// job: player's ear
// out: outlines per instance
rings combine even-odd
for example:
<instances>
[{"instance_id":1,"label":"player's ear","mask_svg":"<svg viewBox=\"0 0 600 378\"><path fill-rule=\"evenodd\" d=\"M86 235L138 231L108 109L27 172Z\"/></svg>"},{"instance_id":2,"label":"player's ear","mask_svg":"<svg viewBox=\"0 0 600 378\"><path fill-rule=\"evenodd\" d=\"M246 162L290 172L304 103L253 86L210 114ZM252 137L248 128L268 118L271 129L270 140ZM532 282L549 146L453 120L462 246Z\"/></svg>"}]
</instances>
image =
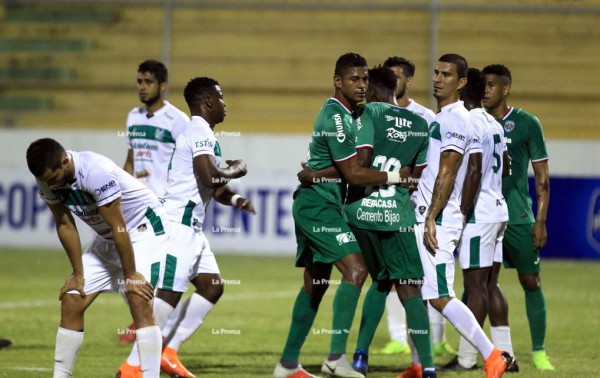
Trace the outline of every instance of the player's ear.
<instances>
[{"instance_id":1,"label":"player's ear","mask_svg":"<svg viewBox=\"0 0 600 378\"><path fill-rule=\"evenodd\" d=\"M408 77L406 81L406 89L410 89L411 86L413 81L413 77Z\"/></svg>"},{"instance_id":2,"label":"player's ear","mask_svg":"<svg viewBox=\"0 0 600 378\"><path fill-rule=\"evenodd\" d=\"M510 93L511 86L509 84L505 84L503 90L503 94L505 97L509 95Z\"/></svg>"},{"instance_id":3,"label":"player's ear","mask_svg":"<svg viewBox=\"0 0 600 378\"><path fill-rule=\"evenodd\" d=\"M460 78L458 84L457 90L462 90L460 89L464 88L467 83L467 78Z\"/></svg>"},{"instance_id":4,"label":"player's ear","mask_svg":"<svg viewBox=\"0 0 600 378\"><path fill-rule=\"evenodd\" d=\"M335 74L333 78L334 86L337 89L341 89L342 85L342 80L341 76Z\"/></svg>"},{"instance_id":5,"label":"player's ear","mask_svg":"<svg viewBox=\"0 0 600 378\"><path fill-rule=\"evenodd\" d=\"M166 91L167 87L167 82L163 82L159 84L159 86L161 94L162 94Z\"/></svg>"}]
</instances>

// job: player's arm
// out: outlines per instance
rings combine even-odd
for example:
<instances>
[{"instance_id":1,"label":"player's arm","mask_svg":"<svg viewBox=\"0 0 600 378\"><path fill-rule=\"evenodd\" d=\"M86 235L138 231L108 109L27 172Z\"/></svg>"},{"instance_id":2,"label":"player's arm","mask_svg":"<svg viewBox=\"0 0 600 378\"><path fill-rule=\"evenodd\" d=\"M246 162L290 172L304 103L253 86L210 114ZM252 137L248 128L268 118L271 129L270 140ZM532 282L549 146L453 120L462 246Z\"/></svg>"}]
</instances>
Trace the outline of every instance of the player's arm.
<instances>
[{"instance_id":1,"label":"player's arm","mask_svg":"<svg viewBox=\"0 0 600 378\"><path fill-rule=\"evenodd\" d=\"M504 151L503 156L503 160L502 165L503 163L502 177L510 176L511 174L511 160L509 156L507 151Z\"/></svg>"},{"instance_id":2,"label":"player's arm","mask_svg":"<svg viewBox=\"0 0 600 378\"><path fill-rule=\"evenodd\" d=\"M61 203L55 204L48 204L55 220L57 234L62 245L70 261L73 271L71 275L67 279L64 286L60 289L59 300L70 290L77 290L82 297L86 297L83 288L84 280L83 276L84 272L82 260L82 250L79 236L74 219L70 211Z\"/></svg>"},{"instance_id":3,"label":"player's arm","mask_svg":"<svg viewBox=\"0 0 600 378\"><path fill-rule=\"evenodd\" d=\"M467 169L462 191L462 195L460 208L463 215L466 216L474 210L477 195L480 189L482 173L482 153L478 152L474 152L469 154Z\"/></svg>"},{"instance_id":4,"label":"player's arm","mask_svg":"<svg viewBox=\"0 0 600 378\"><path fill-rule=\"evenodd\" d=\"M132 175L133 175L133 149L128 149L128 150L125 163L123 167L123 170Z\"/></svg>"},{"instance_id":5,"label":"player's arm","mask_svg":"<svg viewBox=\"0 0 600 378\"><path fill-rule=\"evenodd\" d=\"M112 231L114 244L120 259L121 264L125 281L125 290L126 294L135 294L149 301L153 299L153 293L154 289L150 283L146 281L143 275L136 271L135 257L133 248L121 208L121 201L119 197L117 199L104 205L98 207L100 215L103 219L110 227Z\"/></svg>"},{"instance_id":6,"label":"player's arm","mask_svg":"<svg viewBox=\"0 0 600 378\"><path fill-rule=\"evenodd\" d=\"M227 184L232 179L245 176L247 172L246 163L242 160L227 160L228 167L224 168L221 168L216 165L214 155L208 154L202 154L194 157L193 160L193 164L194 172L198 185L214 189Z\"/></svg>"},{"instance_id":7,"label":"player's arm","mask_svg":"<svg viewBox=\"0 0 600 378\"><path fill-rule=\"evenodd\" d=\"M543 160L532 163L534 174L535 186L537 198L537 211L535 219L533 237L534 246L537 248L541 248L545 246L547 239L546 221L549 201L549 177L548 160Z\"/></svg>"},{"instance_id":8,"label":"player's arm","mask_svg":"<svg viewBox=\"0 0 600 378\"><path fill-rule=\"evenodd\" d=\"M397 184L401 182L400 171L388 172L381 172L360 166L356 155L348 159L340 161L335 161L335 164L338 169L349 185L365 186L372 185Z\"/></svg>"},{"instance_id":9,"label":"player's arm","mask_svg":"<svg viewBox=\"0 0 600 378\"><path fill-rule=\"evenodd\" d=\"M218 203L228 206L235 206L238 210L247 211L256 214L255 208L250 200L245 198L231 190L231 188L226 185L215 189L213 196Z\"/></svg>"},{"instance_id":10,"label":"player's arm","mask_svg":"<svg viewBox=\"0 0 600 378\"><path fill-rule=\"evenodd\" d=\"M440 153L440 158L439 171L435 182L432 196L432 200L427 213L425 221L425 243L430 252L434 253L438 246L436 235L435 220L443 209L447 202L454 185L459 166L463 155L453 150L447 150Z\"/></svg>"}]
</instances>

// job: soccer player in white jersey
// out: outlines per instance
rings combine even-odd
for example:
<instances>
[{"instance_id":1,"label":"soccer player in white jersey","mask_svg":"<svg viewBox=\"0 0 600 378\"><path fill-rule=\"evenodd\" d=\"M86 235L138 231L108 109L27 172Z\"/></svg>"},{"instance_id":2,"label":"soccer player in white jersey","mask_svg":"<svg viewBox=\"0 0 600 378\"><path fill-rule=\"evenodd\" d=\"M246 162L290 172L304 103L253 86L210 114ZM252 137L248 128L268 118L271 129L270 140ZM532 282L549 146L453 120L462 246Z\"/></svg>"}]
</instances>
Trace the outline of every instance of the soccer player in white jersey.
<instances>
[{"instance_id":1,"label":"soccer player in white jersey","mask_svg":"<svg viewBox=\"0 0 600 378\"><path fill-rule=\"evenodd\" d=\"M170 334L162 334L166 337L161 362L163 371L174 377L187 378L195 377L181 363L177 355L178 349L200 326L207 315L215 305L223 293L223 283L215 257L202 230L206 207L213 196L220 203L234 206L241 210L256 212L250 201L231 191L226 185L230 180L244 176L247 172L245 162L241 160L226 161L228 167L221 168L221 149L213 131L215 126L223 121L225 116L225 105L222 92L217 81L206 77L198 77L189 81L184 91L184 97L189 107L192 118L185 131L177 140L169 174L168 184L163 204L169 215L172 234L173 253L167 255L165 272L173 273L165 282L170 282L173 290L171 298L167 298L163 305L165 311L172 311L182 297L180 293L187 290L188 282L192 282L196 290L183 305L180 316Z\"/></svg>"},{"instance_id":2,"label":"soccer player in white jersey","mask_svg":"<svg viewBox=\"0 0 600 378\"><path fill-rule=\"evenodd\" d=\"M436 115L433 111L418 103L409 97L409 90L412 84L415 72L415 65L406 58L394 56L388 58L383 65L393 70L397 78L396 98L399 105L426 119L428 126L434 121ZM383 354L403 353L411 353L407 341L407 334L405 310L392 289L386 300L387 317L390 340L379 352ZM429 304L428 313L431 326L433 350L435 356L453 355L457 353L446 340L445 329L445 318ZM426 164L415 166L411 175L413 179L419 179ZM411 195L411 202L415 203L417 191L413 191Z\"/></svg>"},{"instance_id":3,"label":"soccer player in white jersey","mask_svg":"<svg viewBox=\"0 0 600 378\"><path fill-rule=\"evenodd\" d=\"M168 166L175 147L176 138L185 130L189 117L184 113L164 99L164 94L168 84L168 70L162 62L155 60L146 60L138 66L137 77L138 96L143 105L132 109L128 114L125 135L127 139L128 152L123 169L134 176L148 187L160 198L164 195L167 183ZM135 341L135 327L132 323L128 328L129 329L118 337L119 343L129 343ZM171 316L176 319L178 310ZM170 319L171 326L174 320Z\"/></svg>"},{"instance_id":4,"label":"soccer player in white jersey","mask_svg":"<svg viewBox=\"0 0 600 378\"><path fill-rule=\"evenodd\" d=\"M470 110L471 124L479 136L483 150L483 154L469 154L470 159L463 187L463 194L461 206L461 212L466 215L466 221L458 248L460 265L463 271L465 292L463 299L473 313L478 322L482 326L488 314L488 308L496 305L490 301L497 301L497 295L504 296L497 285L489 286L494 260L502 261L502 241L508 218L508 209L502 191L502 177L508 174L510 167L503 129L497 121L481 107L485 89L485 79L479 69L469 68L467 85L463 89L462 98L466 108ZM477 369L477 349L461 337L458 356L444 366L443 370L465 371ZM492 339L495 346L506 351L514 356L509 331L504 341L504 332L499 332L492 317ZM513 372L517 368L516 362L511 367Z\"/></svg>"},{"instance_id":5,"label":"soccer player in white jersey","mask_svg":"<svg viewBox=\"0 0 600 378\"><path fill-rule=\"evenodd\" d=\"M427 158L428 165L423 172L419 185L416 214L420 254L425 274L425 283L422 288L422 297L429 302L448 319L458 332L470 342L475 345L484 358L487 377L501 377L513 358L507 353L495 348L485 334L470 310L460 300L456 299L453 288L454 278L454 251L460 238L465 218L461 211L461 199L467 163L464 156L481 149L477 135L471 125L469 113L460 100L460 92L466 84L468 66L466 61L462 56L455 54L445 54L438 59L433 77L434 95L438 104L438 113L435 120L430 126L430 137ZM413 364L402 374L403 378L418 377L421 368L417 356L413 352Z\"/></svg>"},{"instance_id":6,"label":"soccer player in white jersey","mask_svg":"<svg viewBox=\"0 0 600 378\"><path fill-rule=\"evenodd\" d=\"M96 153L67 151L54 139L46 138L35 141L29 146L26 157L29 169L36 179L42 198L46 201L54 216L58 236L69 258L73 271L60 291L61 309L61 320L56 339L54 378L71 377L77 354L83 342L84 312L101 292L118 292L124 289L133 319L137 327L136 339L141 361L140 376L158 378L160 373L161 335L153 314L152 306L154 286L159 279L161 261L166 255L168 238L162 218L164 211L157 196L109 159ZM97 235L82 253L79 236L72 213L77 216L94 230Z\"/></svg>"},{"instance_id":7,"label":"soccer player in white jersey","mask_svg":"<svg viewBox=\"0 0 600 378\"><path fill-rule=\"evenodd\" d=\"M168 77L168 72L163 63L155 60L146 60L139 65L137 79L138 96L143 106L133 108L128 114L126 128L126 132L128 151L124 169L144 183L160 198L164 195L167 182L167 168L172 155L177 137L182 134L189 120L187 115L164 99L164 94L167 87Z\"/></svg>"}]
</instances>

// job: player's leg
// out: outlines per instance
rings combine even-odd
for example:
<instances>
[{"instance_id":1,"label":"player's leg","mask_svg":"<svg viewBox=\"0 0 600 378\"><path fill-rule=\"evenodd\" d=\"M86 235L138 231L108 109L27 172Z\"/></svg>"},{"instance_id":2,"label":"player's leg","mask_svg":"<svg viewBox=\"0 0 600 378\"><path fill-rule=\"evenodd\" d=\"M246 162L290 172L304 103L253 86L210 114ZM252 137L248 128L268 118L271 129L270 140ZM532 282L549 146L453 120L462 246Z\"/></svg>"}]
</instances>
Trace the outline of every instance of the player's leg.
<instances>
[{"instance_id":1,"label":"player's leg","mask_svg":"<svg viewBox=\"0 0 600 378\"><path fill-rule=\"evenodd\" d=\"M507 222L503 222L500 226L497 236L494 255L494 259L488 283L489 308L490 328L491 339L495 347L508 352L511 356L515 357L512 345L510 329L508 316L509 310L508 302L499 285L499 276L503 259L503 240ZM519 367L515 358L513 364L507 371L518 372Z\"/></svg>"},{"instance_id":2,"label":"player's leg","mask_svg":"<svg viewBox=\"0 0 600 378\"><path fill-rule=\"evenodd\" d=\"M506 368L512 363L512 357L506 353L494 348L492 343L487 337L473 314L466 305L456 298L453 290L454 278L454 259L453 252L457 245L461 235L461 230L437 225L436 235L438 239L439 247L434 256L423 245L419 245L421 258L425 273L425 283L422 289L423 298L430 301L433 306L444 315L461 335L469 342L474 345L483 356L488 376L494 376L494 374L502 374ZM418 227L418 232L423 233L423 227ZM419 235L419 241L423 236Z\"/></svg>"},{"instance_id":3,"label":"player's leg","mask_svg":"<svg viewBox=\"0 0 600 378\"><path fill-rule=\"evenodd\" d=\"M360 325L357 342L352 365L354 369L366 375L368 368L368 356L369 348L385 309L386 299L392 284L388 278L380 263L381 259L382 246L380 240L380 233L374 231L351 227L362 252L367 268L372 279L372 282L366 294L363 302Z\"/></svg>"},{"instance_id":4,"label":"player's leg","mask_svg":"<svg viewBox=\"0 0 600 378\"><path fill-rule=\"evenodd\" d=\"M518 273L520 283L524 290L525 294L525 299L526 311L529 323L532 345L533 362L536 368L543 370L554 370L545 352L545 338L547 322L547 313L544 294L542 289L540 273L540 260L539 251L533 245L533 224L525 224L519 225L509 224L505 233L504 242L504 254L510 258Z\"/></svg>"},{"instance_id":5,"label":"player's leg","mask_svg":"<svg viewBox=\"0 0 600 378\"><path fill-rule=\"evenodd\" d=\"M384 265L388 271L390 277L394 280L398 297L406 312L408 335L411 339L411 344L417 352L413 362L421 366L423 377L435 377L436 373L433 361L433 350L429 320L426 306L422 299L420 287L423 283L424 272L417 244L417 237L414 227L409 227L406 232L395 232L383 240Z\"/></svg>"},{"instance_id":6,"label":"player's leg","mask_svg":"<svg viewBox=\"0 0 600 378\"><path fill-rule=\"evenodd\" d=\"M464 288L463 303L467 305L475 317L478 323L482 327L488 312L489 299L487 289L490 272L493 261L496 238L500 224L465 224L458 248L459 260L464 279ZM465 339L461 337L457 357L444 366L442 370L454 370L459 371L477 369L477 349Z\"/></svg>"},{"instance_id":7,"label":"player's leg","mask_svg":"<svg viewBox=\"0 0 600 378\"><path fill-rule=\"evenodd\" d=\"M386 303L385 310L387 315L386 318L390 339L384 347L376 352L382 354L403 354L410 353L410 349L407 342L406 317L404 308L399 300L394 287L392 286L391 290L386 299Z\"/></svg>"},{"instance_id":8,"label":"player's leg","mask_svg":"<svg viewBox=\"0 0 600 378\"><path fill-rule=\"evenodd\" d=\"M112 262L102 258L102 253L109 242L97 236L86 248L82 256L82 262L84 270L84 285L85 299L77 291L70 291L61 298L61 318L56 338L54 372L54 378L71 377L76 358L84 339L84 313L102 290L113 290L117 287L117 283L113 276L113 272L118 272L118 268Z\"/></svg>"}]
</instances>

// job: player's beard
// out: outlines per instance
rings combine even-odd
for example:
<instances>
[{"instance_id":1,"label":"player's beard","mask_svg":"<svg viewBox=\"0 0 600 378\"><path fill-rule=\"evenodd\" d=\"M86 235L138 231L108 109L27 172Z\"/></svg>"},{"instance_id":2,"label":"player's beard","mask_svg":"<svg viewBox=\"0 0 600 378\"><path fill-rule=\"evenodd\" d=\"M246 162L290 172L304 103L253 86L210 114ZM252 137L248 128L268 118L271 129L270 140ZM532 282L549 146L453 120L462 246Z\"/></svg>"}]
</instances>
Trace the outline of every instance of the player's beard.
<instances>
[{"instance_id":1,"label":"player's beard","mask_svg":"<svg viewBox=\"0 0 600 378\"><path fill-rule=\"evenodd\" d=\"M400 99L405 95L406 91L406 87L404 87L404 89L396 94L396 99Z\"/></svg>"},{"instance_id":2,"label":"player's beard","mask_svg":"<svg viewBox=\"0 0 600 378\"><path fill-rule=\"evenodd\" d=\"M160 97L160 93L157 93L156 95L150 98L147 98L146 100L142 100L140 101L146 105L146 107L150 107L159 101Z\"/></svg>"}]
</instances>

